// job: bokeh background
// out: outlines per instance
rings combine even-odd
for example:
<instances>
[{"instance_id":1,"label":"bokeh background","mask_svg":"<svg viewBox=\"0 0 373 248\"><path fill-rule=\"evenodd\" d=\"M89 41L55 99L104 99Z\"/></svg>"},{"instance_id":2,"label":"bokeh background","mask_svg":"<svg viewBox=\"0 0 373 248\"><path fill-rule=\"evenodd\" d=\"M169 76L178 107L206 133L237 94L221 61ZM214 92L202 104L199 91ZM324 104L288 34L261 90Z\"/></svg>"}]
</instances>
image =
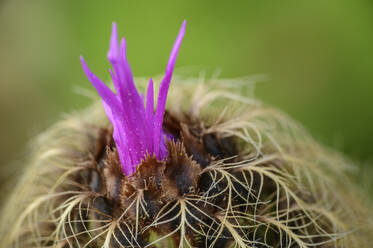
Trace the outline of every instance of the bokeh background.
<instances>
[{"instance_id":1,"label":"bokeh background","mask_svg":"<svg viewBox=\"0 0 373 248\"><path fill-rule=\"evenodd\" d=\"M365 179L359 182L369 182L362 187L368 187L373 178L372 154L373 130L373 0L282 0L264 1L250 0L242 1L230 0L146 1L124 0L105 1L97 0L84 1L70 0L59 1L41 0L0 0L0 138L0 184L4 184L21 173L18 165L24 161L26 147L30 139L60 118L62 114L84 108L92 100L76 92L92 88L82 71L78 56L83 54L94 72L103 78L108 78L106 56L112 20L117 21L120 34L126 37L128 45L128 56L135 76L152 76L163 72L173 43L182 20L188 20L186 35L176 67L192 66L210 72L221 69L221 77L236 77L258 74L267 74L270 80L256 84L255 95L262 100L287 112L305 126L320 142L336 148L349 156L364 168ZM5 195L8 188L0 192Z\"/></svg>"}]
</instances>

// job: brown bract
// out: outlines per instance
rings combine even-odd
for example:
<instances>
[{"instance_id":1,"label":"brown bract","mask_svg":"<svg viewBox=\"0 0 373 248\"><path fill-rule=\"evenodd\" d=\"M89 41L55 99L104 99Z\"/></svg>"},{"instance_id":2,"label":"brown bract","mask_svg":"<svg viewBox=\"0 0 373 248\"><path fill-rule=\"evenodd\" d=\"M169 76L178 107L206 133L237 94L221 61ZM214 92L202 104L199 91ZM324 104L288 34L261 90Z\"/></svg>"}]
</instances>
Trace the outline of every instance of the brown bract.
<instances>
[{"instance_id":1,"label":"brown bract","mask_svg":"<svg viewBox=\"0 0 373 248\"><path fill-rule=\"evenodd\" d=\"M99 177L96 172L91 172L91 178L88 184L92 191L99 192L115 205L128 210L128 218L135 220L138 213L143 219L152 216L158 212L164 204L181 198L187 194L198 194L198 184L202 168L206 167L209 163L217 158L227 156L220 150L222 149L216 137L209 134L203 140L201 127L196 128L194 123L188 125L180 122L176 117L166 112L165 123L165 129L171 132L175 139L167 141L168 155L166 159L162 161L157 160L155 156L148 155L144 161L138 165L136 172L132 175L127 177L123 174L117 152L111 138L111 128L105 131L101 130L96 146L102 150L96 149L95 155L97 167L96 168L100 175ZM146 207L146 211L136 212L136 206L132 203L136 197L140 197ZM99 180L104 188L99 188ZM208 149L214 151L209 153Z\"/></svg>"},{"instance_id":2,"label":"brown bract","mask_svg":"<svg viewBox=\"0 0 373 248\"><path fill-rule=\"evenodd\" d=\"M164 128L175 138L167 141L168 157L162 161L157 160L155 156L148 155L144 161L138 165L136 172L130 176L124 176L115 146L111 138L112 129L100 130L95 149L95 167L89 171L89 179L84 181L91 191L99 193L100 196L95 198L92 205L99 214L111 217L111 219L120 219L125 220L127 225L142 229L150 225L149 231L162 235L173 230L181 221L177 214L181 207L176 204L191 196L195 197L210 189L213 179L201 171L215 160L229 157L236 153L232 139L220 139L214 134L203 134L204 127L201 121L192 120L186 116L177 117L166 112ZM220 209L201 202L196 205L208 214L214 215ZM198 211L192 209L193 215L210 223L212 221ZM175 218L165 225L160 225L151 226L156 222L160 222L170 218ZM144 232L141 236L141 242L149 236L150 232ZM178 234L172 235L175 244L180 242ZM195 228L199 228L198 223L188 215ZM222 186L218 183L211 192ZM131 228L121 228L129 232ZM95 218L102 219L97 213ZM184 123L179 120L181 119L189 123Z\"/></svg>"}]
</instances>

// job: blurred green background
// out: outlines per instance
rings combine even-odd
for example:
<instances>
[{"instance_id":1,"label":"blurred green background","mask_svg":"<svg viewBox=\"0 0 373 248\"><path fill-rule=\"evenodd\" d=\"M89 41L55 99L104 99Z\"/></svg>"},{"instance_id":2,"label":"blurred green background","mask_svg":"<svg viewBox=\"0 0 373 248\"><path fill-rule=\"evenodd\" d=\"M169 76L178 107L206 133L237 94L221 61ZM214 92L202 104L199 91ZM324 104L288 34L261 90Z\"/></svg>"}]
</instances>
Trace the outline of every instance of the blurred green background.
<instances>
[{"instance_id":1,"label":"blurred green background","mask_svg":"<svg viewBox=\"0 0 373 248\"><path fill-rule=\"evenodd\" d=\"M338 149L366 166L372 164L373 118L373 0L288 0L259 1L255 0L237 1L198 0L180 1L130 1L126 0L106 1L87 1L67 0L61 1L39 0L0 0L0 71L1 79L0 102L0 145L1 183L5 183L17 173L16 163L23 160L27 142L38 133L59 119L63 113L83 108L89 104L89 99L76 93L76 88L93 89L81 70L79 55L83 54L92 70L102 78L108 78L106 56L112 20L117 21L120 35L126 37L128 45L128 56L135 76L151 76L163 72L179 27L184 19L188 20L187 31L176 67L193 66L210 71L221 68L221 77L236 77L255 74L267 74L271 79L256 85L255 95L262 100L287 112L306 126L319 141ZM373 174L364 174L369 178L373 178Z\"/></svg>"}]
</instances>

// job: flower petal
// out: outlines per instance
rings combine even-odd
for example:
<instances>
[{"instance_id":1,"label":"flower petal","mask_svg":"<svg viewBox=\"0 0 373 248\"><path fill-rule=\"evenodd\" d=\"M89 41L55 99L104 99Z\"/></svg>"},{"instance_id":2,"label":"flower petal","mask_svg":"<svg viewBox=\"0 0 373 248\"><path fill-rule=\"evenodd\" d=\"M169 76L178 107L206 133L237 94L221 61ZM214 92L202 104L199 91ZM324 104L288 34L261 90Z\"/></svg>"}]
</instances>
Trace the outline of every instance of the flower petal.
<instances>
[{"instance_id":1,"label":"flower petal","mask_svg":"<svg viewBox=\"0 0 373 248\"><path fill-rule=\"evenodd\" d=\"M186 21L184 20L170 55L168 63L166 69L165 75L161 83L159 92L158 97L156 113L155 119L154 142L155 147L154 150L156 154L159 152L159 147L161 140L161 133L164 114L169 85L170 85L172 75L176 60L178 52L184 36L185 32L186 25Z\"/></svg>"},{"instance_id":2,"label":"flower petal","mask_svg":"<svg viewBox=\"0 0 373 248\"><path fill-rule=\"evenodd\" d=\"M119 58L118 38L117 30L117 26L115 22L113 22L112 25L112 32L110 42L110 47L107 55L108 59L111 63L113 65L118 62Z\"/></svg>"},{"instance_id":3,"label":"flower petal","mask_svg":"<svg viewBox=\"0 0 373 248\"><path fill-rule=\"evenodd\" d=\"M119 110L119 104L115 94L95 75L90 71L87 65L82 56L80 58L83 69L86 75L96 89L101 98L105 101L107 105L109 105L111 109L115 108L118 112Z\"/></svg>"}]
</instances>

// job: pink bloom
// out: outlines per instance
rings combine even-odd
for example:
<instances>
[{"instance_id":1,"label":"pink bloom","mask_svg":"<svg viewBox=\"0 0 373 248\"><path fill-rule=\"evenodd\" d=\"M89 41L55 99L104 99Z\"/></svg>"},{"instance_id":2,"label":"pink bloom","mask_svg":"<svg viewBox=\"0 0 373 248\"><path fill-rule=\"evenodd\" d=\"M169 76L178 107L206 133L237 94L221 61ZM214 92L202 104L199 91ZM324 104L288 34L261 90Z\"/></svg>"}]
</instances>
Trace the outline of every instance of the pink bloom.
<instances>
[{"instance_id":1,"label":"pink bloom","mask_svg":"<svg viewBox=\"0 0 373 248\"><path fill-rule=\"evenodd\" d=\"M115 89L116 94L96 76L90 71L83 58L80 58L83 69L88 78L96 89L103 101L103 105L106 113L113 126L114 130L113 136L118 152L123 171L126 175L130 175L135 172L136 168L147 155L154 155L160 160L164 159L167 155L166 138L162 128L163 119L168 91L176 59L185 31L186 22L184 21L174 44L166 69L165 75L160 85L156 109L154 114L153 91L153 82L151 78L149 81L145 105L142 97L137 90L134 81L130 67L126 57L126 44L123 37L119 47L116 23L112 24L112 32L108 54L108 59L112 65L113 70L109 69Z\"/></svg>"}]
</instances>

